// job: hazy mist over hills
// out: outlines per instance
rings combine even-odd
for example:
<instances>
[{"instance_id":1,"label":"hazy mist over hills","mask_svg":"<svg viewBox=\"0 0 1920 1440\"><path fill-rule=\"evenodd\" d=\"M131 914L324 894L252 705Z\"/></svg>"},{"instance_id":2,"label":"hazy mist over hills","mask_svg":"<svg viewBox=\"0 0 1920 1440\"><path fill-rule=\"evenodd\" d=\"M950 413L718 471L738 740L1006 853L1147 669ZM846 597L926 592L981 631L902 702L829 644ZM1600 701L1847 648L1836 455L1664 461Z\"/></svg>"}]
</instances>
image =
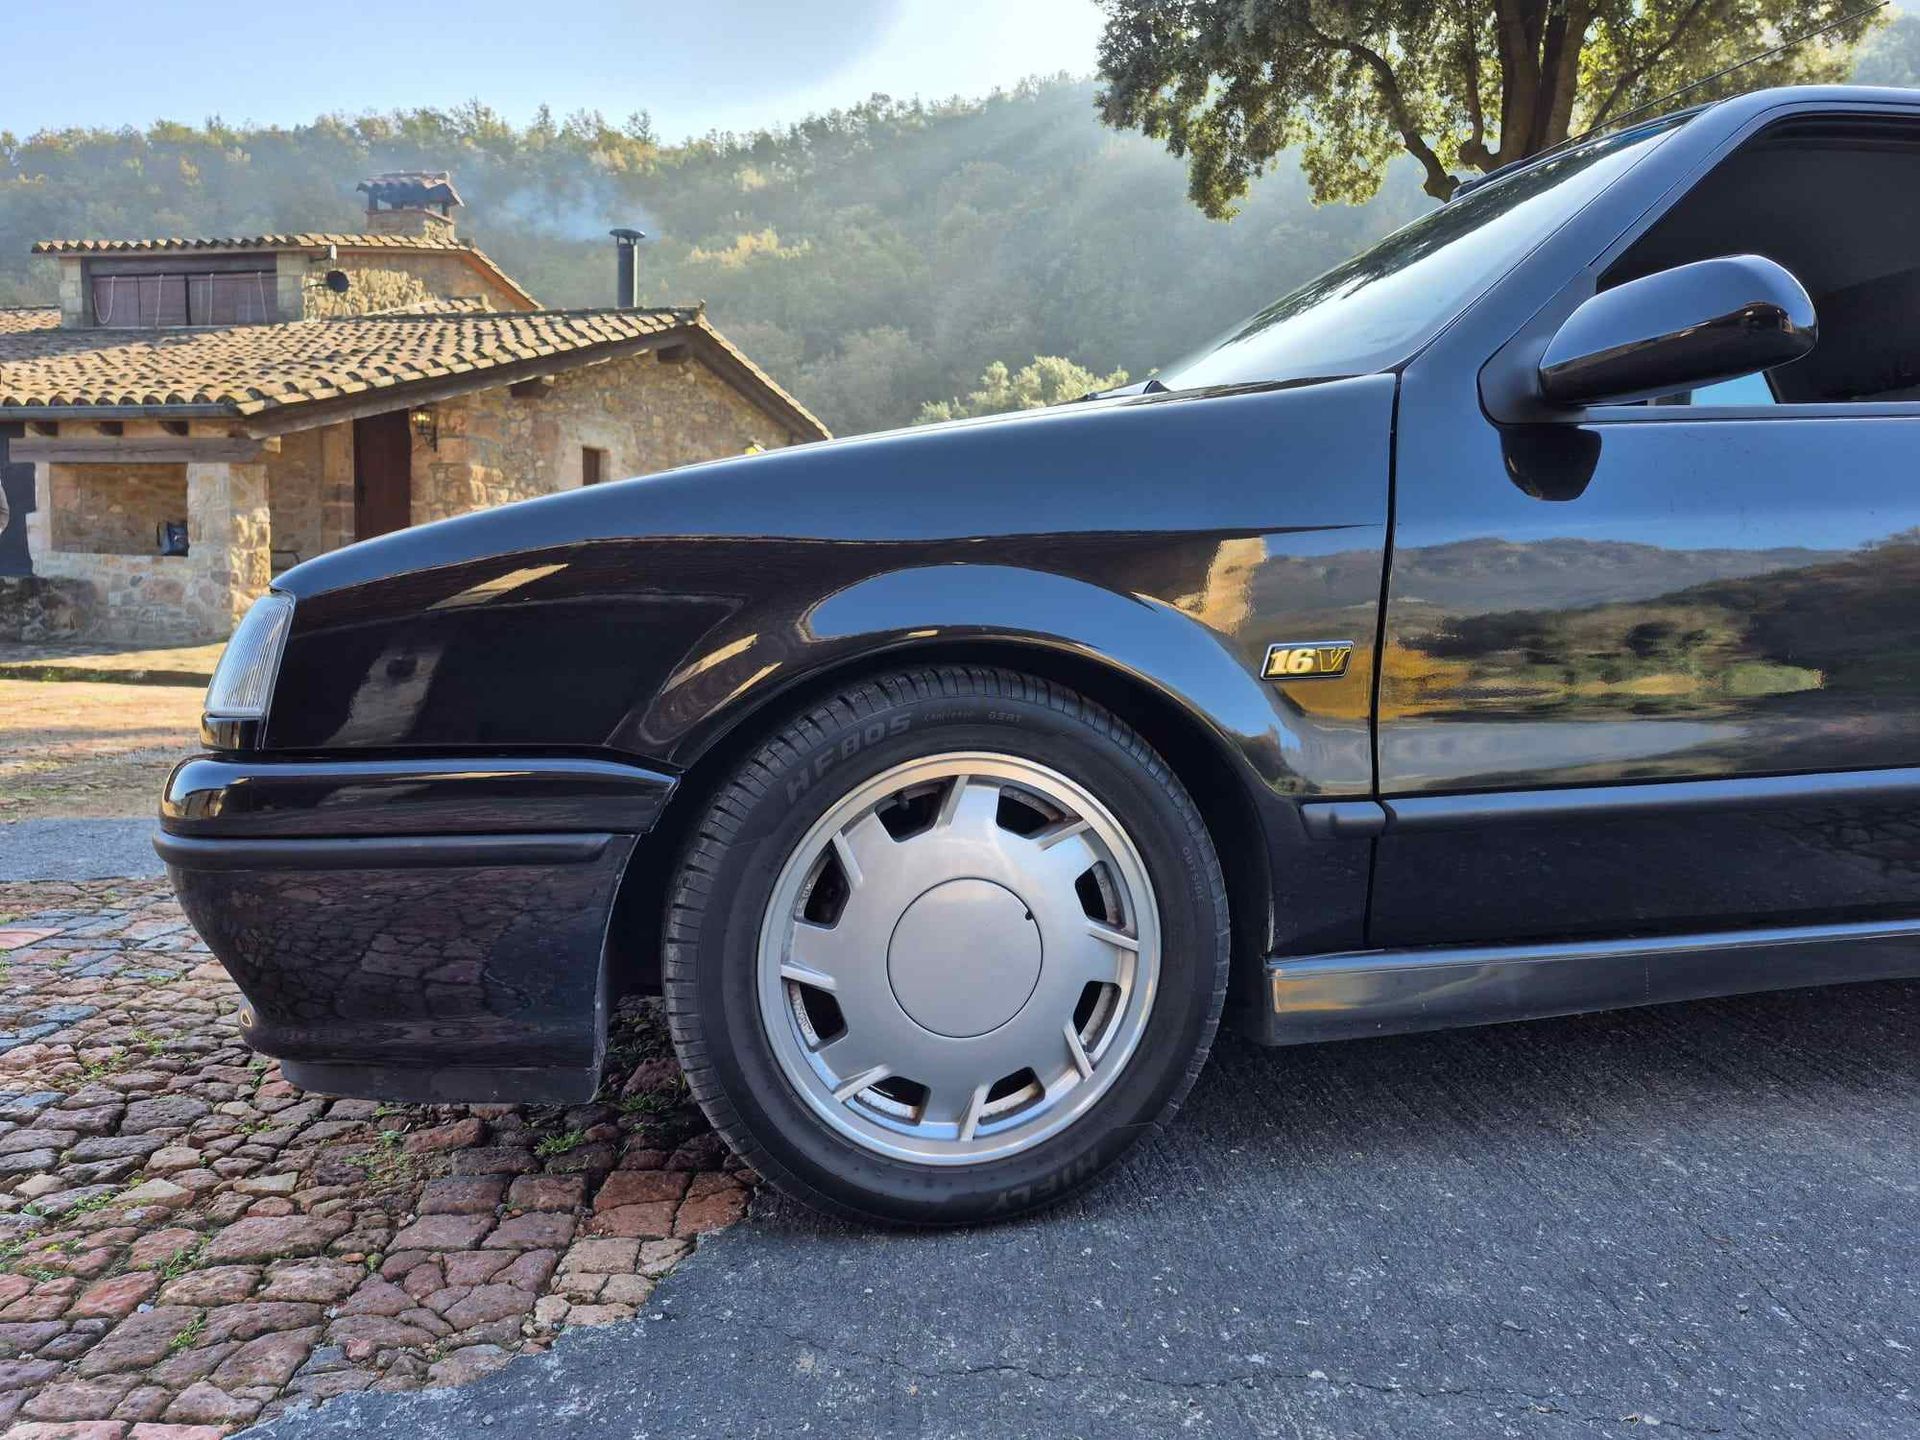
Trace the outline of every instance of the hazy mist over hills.
<instances>
[{"instance_id":1,"label":"hazy mist over hills","mask_svg":"<svg viewBox=\"0 0 1920 1440\"><path fill-rule=\"evenodd\" d=\"M317 121L291 130L160 124L143 131L60 131L24 139L0 134L0 305L52 300L53 275L26 253L33 240L57 236L237 235L360 228L359 178L389 168L449 168L467 204L459 227L549 305L606 305L614 299L610 225L638 225L654 237L642 254L646 301L708 301L713 321L843 433L911 422L922 403L966 393L995 359L1017 367L1044 353L1070 356L1103 373L1164 365L1428 206L1408 166L1371 206L1314 208L1297 173L1272 176L1231 224L1207 221L1186 201L1184 167L1152 141L1104 129L1093 115L1093 84L1059 78L981 100L932 105L881 100L776 132L663 146L645 123L580 116L513 128L480 106Z\"/></svg>"},{"instance_id":2,"label":"hazy mist over hills","mask_svg":"<svg viewBox=\"0 0 1920 1440\"><path fill-rule=\"evenodd\" d=\"M326 117L292 128L160 122L143 131L67 129L22 137L0 131L0 306L51 301L53 274L26 254L33 240L52 237L212 236L360 228L356 181L384 168L450 169L467 203L460 227L549 305L606 305L614 299L610 226L637 225L654 237L643 252L644 300L709 303L712 319L843 434L911 422L923 403L967 394L994 360L1017 369L1039 355L1067 356L1101 375L1122 367L1140 379L1429 207L1410 160L1398 163L1370 205L1313 207L1297 171L1282 163L1230 223L1207 221L1187 200L1184 166L1153 141L1104 128L1093 114L1094 82L1061 76L979 100L870 102L773 131L663 144L645 116L543 115L522 128L477 101L453 109ZM1920 18L1900 13L1861 53L1858 77L1896 85L1920 81Z\"/></svg>"}]
</instances>

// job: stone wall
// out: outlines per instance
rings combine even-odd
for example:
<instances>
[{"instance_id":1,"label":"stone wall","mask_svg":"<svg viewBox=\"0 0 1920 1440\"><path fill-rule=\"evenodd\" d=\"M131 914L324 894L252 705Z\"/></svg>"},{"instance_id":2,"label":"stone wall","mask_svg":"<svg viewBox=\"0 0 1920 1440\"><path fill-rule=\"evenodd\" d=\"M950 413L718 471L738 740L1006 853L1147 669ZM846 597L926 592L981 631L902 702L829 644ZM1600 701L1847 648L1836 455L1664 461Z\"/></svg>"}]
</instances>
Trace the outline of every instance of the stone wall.
<instances>
[{"instance_id":1,"label":"stone wall","mask_svg":"<svg viewBox=\"0 0 1920 1440\"><path fill-rule=\"evenodd\" d=\"M299 318L308 311L309 287L332 267L363 277L378 272L411 277L426 294L443 298L481 296L492 310L525 310L525 300L454 251L412 250L342 251L334 265L299 252L285 251L276 256L280 312L285 318Z\"/></svg>"},{"instance_id":2,"label":"stone wall","mask_svg":"<svg viewBox=\"0 0 1920 1440\"><path fill-rule=\"evenodd\" d=\"M98 623L99 594L93 585L79 580L34 575L30 576L0 576L0 637L34 643L62 639L93 630Z\"/></svg>"},{"instance_id":3,"label":"stone wall","mask_svg":"<svg viewBox=\"0 0 1920 1440\"><path fill-rule=\"evenodd\" d=\"M36 576L53 582L74 582L92 591L92 603L60 611L72 637L127 644L178 645L224 640L248 605L269 587L271 572L271 534L268 468L265 464L192 463L184 466L190 554L184 557L158 556L150 546L141 553L77 552L48 543L61 534L59 519L52 515L52 472L70 467L36 464L37 509L29 518L29 539ZM51 638L52 629L29 637L7 626L0 633L17 638Z\"/></svg>"},{"instance_id":4,"label":"stone wall","mask_svg":"<svg viewBox=\"0 0 1920 1440\"><path fill-rule=\"evenodd\" d=\"M279 453L269 456L266 466L271 517L271 544L274 572L353 541L352 425L342 424L285 435Z\"/></svg>"},{"instance_id":5,"label":"stone wall","mask_svg":"<svg viewBox=\"0 0 1920 1440\"><path fill-rule=\"evenodd\" d=\"M419 279L432 294L446 299L480 295L493 310L516 311L527 308L524 299L454 252L422 251L378 251L378 263L381 267L402 270Z\"/></svg>"},{"instance_id":6,"label":"stone wall","mask_svg":"<svg viewBox=\"0 0 1920 1440\"><path fill-rule=\"evenodd\" d=\"M364 265L343 263L339 268L349 276L349 287L345 293L337 293L322 286L308 285L303 288L304 302L303 319L331 318L420 308L423 302L433 299L432 293L419 278L405 271Z\"/></svg>"},{"instance_id":7,"label":"stone wall","mask_svg":"<svg viewBox=\"0 0 1920 1440\"><path fill-rule=\"evenodd\" d=\"M785 429L696 360L668 364L648 353L560 373L547 393L514 398L504 386L438 404L438 446L416 442L413 455L412 519L416 524L581 485L584 448L605 450L605 478L620 479L742 453L754 445L771 450L789 443Z\"/></svg>"},{"instance_id":8,"label":"stone wall","mask_svg":"<svg viewBox=\"0 0 1920 1440\"><path fill-rule=\"evenodd\" d=\"M267 466L259 464L196 463L188 466L193 549L201 570L189 593L186 613L217 634L208 637L225 639L254 600L267 591L271 582L271 525Z\"/></svg>"},{"instance_id":9,"label":"stone wall","mask_svg":"<svg viewBox=\"0 0 1920 1440\"><path fill-rule=\"evenodd\" d=\"M162 522L188 519L187 477L185 465L51 464L51 545L55 551L152 557L158 552L157 527Z\"/></svg>"}]
</instances>

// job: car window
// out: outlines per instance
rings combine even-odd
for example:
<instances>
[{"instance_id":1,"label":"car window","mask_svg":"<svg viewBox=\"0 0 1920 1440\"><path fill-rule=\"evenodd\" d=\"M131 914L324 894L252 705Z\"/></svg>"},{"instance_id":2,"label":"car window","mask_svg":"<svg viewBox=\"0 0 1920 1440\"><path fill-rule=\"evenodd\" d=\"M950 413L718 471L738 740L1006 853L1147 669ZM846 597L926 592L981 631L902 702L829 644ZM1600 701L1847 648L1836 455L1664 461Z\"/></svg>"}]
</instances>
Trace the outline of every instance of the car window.
<instances>
[{"instance_id":1,"label":"car window","mask_svg":"<svg viewBox=\"0 0 1920 1440\"><path fill-rule=\"evenodd\" d=\"M1789 120L1764 131L1708 174L1609 267L1600 288L1721 254L1759 254L1783 266L1807 289L1817 316L1818 340L1811 354L1756 377L1694 391L1691 404L1858 403L1910 400L1920 396L1920 164L1920 123L1883 117L1819 116ZM1763 397L1753 382L1769 382Z\"/></svg>"},{"instance_id":2,"label":"car window","mask_svg":"<svg viewBox=\"0 0 1920 1440\"><path fill-rule=\"evenodd\" d=\"M1663 397L1652 403L1663 405L1721 406L1750 406L1775 404L1776 400L1766 373L1755 373L1695 388L1691 391Z\"/></svg>"},{"instance_id":3,"label":"car window","mask_svg":"<svg viewBox=\"0 0 1920 1440\"><path fill-rule=\"evenodd\" d=\"M1677 116L1575 146L1533 165L1474 188L1390 235L1370 250L1293 291L1184 362L1171 366L1156 378L1170 390L1369 373L1402 363L1495 280L1689 118Z\"/></svg>"}]
</instances>

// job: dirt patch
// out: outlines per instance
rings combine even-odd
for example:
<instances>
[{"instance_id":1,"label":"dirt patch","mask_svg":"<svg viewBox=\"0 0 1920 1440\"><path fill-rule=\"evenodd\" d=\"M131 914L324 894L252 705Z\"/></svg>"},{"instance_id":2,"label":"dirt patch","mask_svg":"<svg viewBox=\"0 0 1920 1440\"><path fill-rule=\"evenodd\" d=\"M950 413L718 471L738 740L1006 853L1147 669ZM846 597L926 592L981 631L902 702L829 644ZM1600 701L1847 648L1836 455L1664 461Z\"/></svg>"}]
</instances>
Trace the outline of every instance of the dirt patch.
<instances>
[{"instance_id":1,"label":"dirt patch","mask_svg":"<svg viewBox=\"0 0 1920 1440\"><path fill-rule=\"evenodd\" d=\"M75 682L42 682L0 679L0 822L48 818L135 818L153 815L167 774L176 762L197 749L201 692L185 687Z\"/></svg>"},{"instance_id":2,"label":"dirt patch","mask_svg":"<svg viewBox=\"0 0 1920 1440\"><path fill-rule=\"evenodd\" d=\"M170 648L104 648L73 643L27 643L0 640L0 678L39 680L119 682L152 685L177 685L204 691L225 645L221 644Z\"/></svg>"},{"instance_id":3,"label":"dirt patch","mask_svg":"<svg viewBox=\"0 0 1920 1440\"><path fill-rule=\"evenodd\" d=\"M392 1106L302 1093L240 1043L232 1018L241 997L187 925L164 881L0 885L0 1424L123 1438L145 1424L206 1426L209 1437L340 1393L462 1383L549 1344L560 1327L630 1319L699 1236L741 1216L753 1181L704 1125L671 1058L656 1001L631 1003L619 1014L600 1102L576 1107Z\"/></svg>"}]
</instances>

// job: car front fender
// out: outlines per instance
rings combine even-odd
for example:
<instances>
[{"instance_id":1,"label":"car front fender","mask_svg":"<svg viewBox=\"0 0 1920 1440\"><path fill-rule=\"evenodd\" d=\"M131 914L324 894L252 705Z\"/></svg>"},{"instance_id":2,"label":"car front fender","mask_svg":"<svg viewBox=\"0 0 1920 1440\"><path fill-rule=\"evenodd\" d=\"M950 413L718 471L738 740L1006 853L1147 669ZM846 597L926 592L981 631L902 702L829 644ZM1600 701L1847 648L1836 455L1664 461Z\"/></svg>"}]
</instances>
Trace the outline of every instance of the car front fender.
<instances>
[{"instance_id":1,"label":"car front fender","mask_svg":"<svg viewBox=\"0 0 1920 1440\"><path fill-rule=\"evenodd\" d=\"M1151 691L1209 734L1251 781L1276 794L1346 793L1357 779L1364 792L1368 764L1363 727L1327 723L1260 678L1230 640L1175 603L1145 593L1125 593L1067 575L1002 565L943 563L873 575L804 605L740 612L716 627L614 739L615 746L689 769L722 737L823 675L895 656L903 665L969 644L1031 649L1041 670L1049 652L1091 661Z\"/></svg>"}]
</instances>

